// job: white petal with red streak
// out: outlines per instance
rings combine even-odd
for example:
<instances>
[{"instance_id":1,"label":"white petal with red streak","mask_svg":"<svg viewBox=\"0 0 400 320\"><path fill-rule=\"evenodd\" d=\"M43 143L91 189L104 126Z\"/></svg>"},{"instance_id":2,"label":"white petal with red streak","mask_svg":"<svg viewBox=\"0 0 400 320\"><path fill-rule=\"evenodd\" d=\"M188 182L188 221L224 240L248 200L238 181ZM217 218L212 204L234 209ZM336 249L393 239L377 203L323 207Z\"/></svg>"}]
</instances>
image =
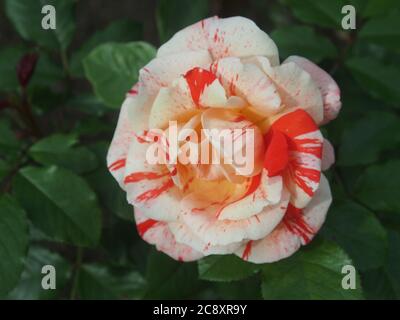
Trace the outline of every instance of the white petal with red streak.
<instances>
[{"instance_id":1,"label":"white petal with red streak","mask_svg":"<svg viewBox=\"0 0 400 320\"><path fill-rule=\"evenodd\" d=\"M211 245L226 245L235 242L239 242L245 239L261 239L272 231L278 224L281 220L286 210L289 199L289 194L285 189L282 193L282 198L279 204L271 206L265 207L262 212L249 218L238 220L219 220L217 216L220 205L212 205L207 201L201 200L193 194L186 196L182 201L182 208L184 212L181 216L182 220L191 230L195 234L204 242ZM202 208L201 213L194 209Z\"/></svg>"},{"instance_id":2,"label":"white petal with red streak","mask_svg":"<svg viewBox=\"0 0 400 320\"><path fill-rule=\"evenodd\" d=\"M203 51L183 52L179 52L163 57L158 57L152 60L144 67L140 71L139 77L140 81L146 88L150 96L156 95L160 88L169 86L176 79L189 70L195 67L206 68L212 61L208 51L201 50Z\"/></svg>"},{"instance_id":3,"label":"white petal with red streak","mask_svg":"<svg viewBox=\"0 0 400 320\"><path fill-rule=\"evenodd\" d=\"M310 75L296 64L293 62L287 62L273 68L273 72L270 76L275 84L277 88L283 103L285 106L284 112L297 108L301 108L307 111L313 118L317 124L321 124L324 114L322 95L316 84Z\"/></svg>"},{"instance_id":4,"label":"white petal with red streak","mask_svg":"<svg viewBox=\"0 0 400 320\"><path fill-rule=\"evenodd\" d=\"M266 33L259 29L253 21L243 17L233 17L222 19L216 17L212 17L201 21L182 30L177 33L168 41L160 47L157 53L158 57L165 56L179 52L197 50L208 50L211 54L214 60L224 57L233 56L240 57L244 57L256 55L266 56L270 60L272 65L277 65L279 62L278 50L274 42Z\"/></svg>"},{"instance_id":5,"label":"white petal with red streak","mask_svg":"<svg viewBox=\"0 0 400 320\"><path fill-rule=\"evenodd\" d=\"M121 108L120 112L117 126L110 146L108 151L107 158L107 164L111 173L117 181L121 187L121 188L125 189L123 182L125 170L125 164L128 151L131 141L134 136L134 128L129 118L128 109L135 108L138 98L135 96L128 96L125 100Z\"/></svg>"},{"instance_id":6,"label":"white petal with red streak","mask_svg":"<svg viewBox=\"0 0 400 320\"><path fill-rule=\"evenodd\" d=\"M172 222L167 224L168 225L177 242L184 244L193 248L197 251L200 252L205 256L213 254L230 254L236 251L242 244L242 242L235 243L231 243L226 245L219 245L213 246L204 242L189 229L184 223L178 222Z\"/></svg>"},{"instance_id":7,"label":"white petal with red streak","mask_svg":"<svg viewBox=\"0 0 400 320\"><path fill-rule=\"evenodd\" d=\"M142 238L149 243L155 245L158 250L165 253L171 257L176 260L183 261L194 261L200 259L204 255L191 247L181 243L177 243L166 222L156 222L141 235ZM135 208L135 216L136 224L139 225L149 219L139 210Z\"/></svg>"},{"instance_id":8,"label":"white petal with red streak","mask_svg":"<svg viewBox=\"0 0 400 320\"><path fill-rule=\"evenodd\" d=\"M332 77L326 72L317 65L305 58L297 56L290 56L283 62L294 62L301 68L310 74L312 78L317 85L321 92L323 100L324 110L324 115L322 123L323 124L327 123L332 120L336 118L341 108L340 92L340 88Z\"/></svg>"},{"instance_id":9,"label":"white petal with red streak","mask_svg":"<svg viewBox=\"0 0 400 320\"><path fill-rule=\"evenodd\" d=\"M304 242L302 238L288 230L283 222L281 222L274 231L263 239L257 241L249 242L242 246L236 253L239 257L245 257L247 261L255 263L271 263L285 258L290 256L297 251ZM325 177L321 175L321 182L318 190L309 204L303 211L305 222L313 229L314 234L310 236L310 240L318 232L326 218L326 215L332 200L329 184Z\"/></svg>"},{"instance_id":10,"label":"white petal with red streak","mask_svg":"<svg viewBox=\"0 0 400 320\"><path fill-rule=\"evenodd\" d=\"M277 113L280 109L281 105L281 99L273 82L261 69L254 64L250 63L244 63L237 57L222 58L212 64L211 69L221 81L226 91L231 95L236 95L246 99L251 106L262 114L269 115Z\"/></svg>"},{"instance_id":11,"label":"white petal with red streak","mask_svg":"<svg viewBox=\"0 0 400 320\"><path fill-rule=\"evenodd\" d=\"M171 221L176 220L180 212L180 208L181 194L178 188L174 185L170 174L165 166L156 164L150 164L147 162L146 155L150 143L141 143L135 138L131 143L126 163L125 180L131 175L138 172L155 173L162 177L155 179L145 179L135 182L125 183L128 202L138 208L149 218L164 221ZM144 196L150 192L154 192L158 195L151 197ZM161 190L164 186L165 190L157 194L157 190Z\"/></svg>"}]
</instances>

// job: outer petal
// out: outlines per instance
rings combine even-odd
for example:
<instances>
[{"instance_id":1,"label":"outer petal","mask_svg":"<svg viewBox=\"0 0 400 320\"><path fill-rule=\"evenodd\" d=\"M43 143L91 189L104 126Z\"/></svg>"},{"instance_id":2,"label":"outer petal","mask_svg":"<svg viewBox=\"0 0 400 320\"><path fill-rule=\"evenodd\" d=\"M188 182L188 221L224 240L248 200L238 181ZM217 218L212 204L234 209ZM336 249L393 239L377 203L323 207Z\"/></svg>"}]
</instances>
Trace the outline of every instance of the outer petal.
<instances>
[{"instance_id":1,"label":"outer petal","mask_svg":"<svg viewBox=\"0 0 400 320\"><path fill-rule=\"evenodd\" d=\"M273 73L269 74L276 86L281 97L283 103L286 107L284 111L288 111L297 108L301 108L307 111L313 118L316 123L319 124L323 121L323 100L319 89L309 73L308 73L302 69L293 62L287 62L273 68Z\"/></svg>"},{"instance_id":2,"label":"outer petal","mask_svg":"<svg viewBox=\"0 0 400 320\"><path fill-rule=\"evenodd\" d=\"M107 164L111 173L118 182L121 188L125 189L123 181L125 170L126 159L130 143L134 135L135 127L129 117L129 109L133 109L137 108L141 98L136 94L129 94L125 100L121 108L117 126L107 155Z\"/></svg>"},{"instance_id":3,"label":"outer petal","mask_svg":"<svg viewBox=\"0 0 400 320\"><path fill-rule=\"evenodd\" d=\"M147 161L146 154L150 145L146 142L142 136L135 136L130 145L129 151L126 162L126 166L124 182L127 193L127 200L149 218L165 221L171 221L177 219L180 211L180 202L182 197L179 190L175 185L172 179L173 174L163 165L151 164Z\"/></svg>"},{"instance_id":4,"label":"outer petal","mask_svg":"<svg viewBox=\"0 0 400 320\"><path fill-rule=\"evenodd\" d=\"M279 62L278 51L276 45L268 35L258 28L256 24L247 18L239 17L234 17L223 19L217 17L213 17L201 21L178 32L167 42L159 48L157 56L160 57L179 52L198 50L208 50L211 54L214 60L229 56L242 57L257 55L266 56L270 60L272 65L277 65Z\"/></svg>"},{"instance_id":5,"label":"outer petal","mask_svg":"<svg viewBox=\"0 0 400 320\"><path fill-rule=\"evenodd\" d=\"M225 245L217 245L213 246L206 243L193 233L187 225L183 223L179 222L172 222L168 224L168 225L177 242L184 244L193 248L197 251L201 252L205 256L213 254L230 254L236 251L242 244L242 242L232 243Z\"/></svg>"},{"instance_id":6,"label":"outer petal","mask_svg":"<svg viewBox=\"0 0 400 320\"><path fill-rule=\"evenodd\" d=\"M167 223L150 219L149 219L139 210L135 207L135 218L138 231L140 236L147 242L156 246L157 250L161 251L165 253L171 257L176 260L183 261L192 261L200 259L203 255L189 246L176 242L174 236L170 231Z\"/></svg>"},{"instance_id":7,"label":"outer petal","mask_svg":"<svg viewBox=\"0 0 400 320\"><path fill-rule=\"evenodd\" d=\"M200 199L194 195L189 195L182 200L182 207L184 211L182 216L182 220L191 230L195 234L204 242L211 245L226 245L232 243L239 242L245 239L259 239L267 235L276 227L281 220L286 210L289 198L288 192L284 189L280 203L266 207L261 213L242 220L219 220L218 215L221 205L214 205L205 199Z\"/></svg>"},{"instance_id":8,"label":"outer petal","mask_svg":"<svg viewBox=\"0 0 400 320\"><path fill-rule=\"evenodd\" d=\"M278 225L276 229L262 240L248 242L239 249L235 254L246 260L255 263L269 263L277 261L290 256L298 250L302 244L305 244L304 238L293 232L293 229L288 229L287 225L284 220ZM307 207L303 211L304 217L303 215L304 221L312 231L308 240L311 240L321 227L326 217L327 212L332 200L328 181L322 175L320 186L314 197Z\"/></svg>"},{"instance_id":9,"label":"outer petal","mask_svg":"<svg viewBox=\"0 0 400 320\"><path fill-rule=\"evenodd\" d=\"M294 62L301 68L310 74L312 79L317 85L321 92L323 100L324 108L324 114L322 124L324 124L336 118L341 108L340 90L337 84L333 78L326 72L318 66L309 60L305 58L297 56L289 56L283 63Z\"/></svg>"}]
</instances>

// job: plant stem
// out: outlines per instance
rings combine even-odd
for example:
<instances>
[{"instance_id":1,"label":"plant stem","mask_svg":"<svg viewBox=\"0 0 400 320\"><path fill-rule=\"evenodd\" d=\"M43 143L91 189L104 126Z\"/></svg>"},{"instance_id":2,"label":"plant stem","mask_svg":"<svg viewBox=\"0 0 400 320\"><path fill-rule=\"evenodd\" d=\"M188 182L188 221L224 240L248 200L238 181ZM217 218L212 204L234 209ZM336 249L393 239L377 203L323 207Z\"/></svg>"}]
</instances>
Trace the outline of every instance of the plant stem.
<instances>
[{"instance_id":1,"label":"plant stem","mask_svg":"<svg viewBox=\"0 0 400 320\"><path fill-rule=\"evenodd\" d=\"M73 281L70 295L70 299L72 300L76 299L77 295L77 294L79 279L80 268L82 263L83 255L83 248L81 247L77 247L76 259L74 267L74 270Z\"/></svg>"},{"instance_id":2,"label":"plant stem","mask_svg":"<svg viewBox=\"0 0 400 320\"><path fill-rule=\"evenodd\" d=\"M18 112L19 110L25 118L33 134L37 137L41 137L42 133L38 125L34 116L33 117L32 109L29 103L28 99L28 95L26 89L27 88L22 88L22 101L20 107L21 108L17 108Z\"/></svg>"}]
</instances>

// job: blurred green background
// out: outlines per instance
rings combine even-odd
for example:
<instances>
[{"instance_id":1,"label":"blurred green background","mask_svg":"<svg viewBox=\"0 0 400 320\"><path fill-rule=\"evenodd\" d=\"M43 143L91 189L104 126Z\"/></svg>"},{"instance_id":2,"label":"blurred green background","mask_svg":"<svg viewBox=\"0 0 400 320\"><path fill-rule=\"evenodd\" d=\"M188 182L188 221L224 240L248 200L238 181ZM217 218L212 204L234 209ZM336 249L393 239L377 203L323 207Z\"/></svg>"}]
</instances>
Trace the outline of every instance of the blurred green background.
<instances>
[{"instance_id":1,"label":"blurred green background","mask_svg":"<svg viewBox=\"0 0 400 320\"><path fill-rule=\"evenodd\" d=\"M41 27L43 0L5 0L0 2L0 253L0 297L7 299L130 299L153 298L188 299L398 299L400 295L400 89L400 0L215 0L162 0L158 1L108 0L50 0L45 3L55 5L57 16L57 29L44 31ZM241 15L251 19L276 41L282 60L289 55L301 55L317 63L334 77L342 91L343 106L339 117L323 128L323 134L334 144L337 163L327 172L334 198L325 226L313 242L288 259L268 265L252 265L232 256L213 256L196 263L179 263L156 251L138 237L133 220L132 208L127 205L124 194L106 169L105 156L117 121L119 107L127 90L136 82L139 69L154 56L156 48L181 28L213 14L222 17ZM353 263L357 271L357 289L342 290L342 266ZM43 290L41 268L47 264L55 266L57 273L57 290ZM348 3L356 8L356 30L343 30L341 9Z\"/></svg>"}]
</instances>

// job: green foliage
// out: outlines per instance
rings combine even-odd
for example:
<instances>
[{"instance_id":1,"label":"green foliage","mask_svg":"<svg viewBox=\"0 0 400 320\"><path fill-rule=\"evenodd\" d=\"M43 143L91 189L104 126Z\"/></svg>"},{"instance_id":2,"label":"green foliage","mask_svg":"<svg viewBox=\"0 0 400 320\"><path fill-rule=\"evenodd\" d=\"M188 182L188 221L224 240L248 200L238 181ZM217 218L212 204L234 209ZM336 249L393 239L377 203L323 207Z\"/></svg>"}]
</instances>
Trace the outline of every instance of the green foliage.
<instances>
[{"instance_id":1,"label":"green foliage","mask_svg":"<svg viewBox=\"0 0 400 320\"><path fill-rule=\"evenodd\" d=\"M25 209L34 225L55 240L85 246L95 246L98 242L101 229L101 220L100 211L96 195L82 178L65 169L54 166L41 168L35 167L26 167L20 170L18 175L14 181L14 191L17 198Z\"/></svg>"},{"instance_id":2,"label":"green foliage","mask_svg":"<svg viewBox=\"0 0 400 320\"><path fill-rule=\"evenodd\" d=\"M159 0L154 12L140 12L140 18L146 25L133 20L115 16L99 7L99 20L84 16L81 12L96 14L86 1L64 0L5 0L0 5L14 34L0 38L0 245L0 297L8 299L193 299L400 299L400 244L399 143L400 71L399 67L400 7L398 0L291 0L249 1L245 8L241 2L192 0ZM176 262L144 242L136 232L132 206L127 203L126 195L109 172L106 163L106 155L126 92L138 81L139 70L156 55L156 49L181 29L213 14L224 16L242 15L256 18L254 22L270 35L277 44L281 60L292 54L303 56L319 64L332 75L340 86L343 106L338 118L322 128L324 135L332 142L336 152L336 164L327 174L333 194L333 202L324 225L316 239L289 258L271 264L257 265L246 262L233 255L210 256L191 263ZM36 53L38 57L36 68L26 90L20 87L16 70L21 58L28 53ZM357 272L357 289L342 290L342 266L353 263ZM356 7L357 30L343 30L341 9L346 3ZM43 30L41 9L46 3L56 7L57 29ZM43 290L41 268L48 264L56 267L57 290Z\"/></svg>"},{"instance_id":3,"label":"green foliage","mask_svg":"<svg viewBox=\"0 0 400 320\"><path fill-rule=\"evenodd\" d=\"M74 12L75 1L71 0L50 0L45 2L36 0L32 1L18 0L5 0L5 8L7 16L12 22L21 37L27 40L33 41L46 48L66 50L72 39L75 31ZM56 13L56 17L57 25L56 29L50 29L44 33L43 31L41 22L43 17L42 8L45 4L54 6Z\"/></svg>"},{"instance_id":4,"label":"green foliage","mask_svg":"<svg viewBox=\"0 0 400 320\"><path fill-rule=\"evenodd\" d=\"M115 108L119 108L124 98L126 93L136 82L138 78L139 69L155 56L155 49L150 45L144 42L134 42L126 44L110 43L101 45L91 52L84 60L84 66L86 75L92 85L95 92L102 101L109 106Z\"/></svg>"},{"instance_id":5,"label":"green foliage","mask_svg":"<svg viewBox=\"0 0 400 320\"><path fill-rule=\"evenodd\" d=\"M257 265L252 264L248 263L237 257L233 255L224 255L220 256L211 256L201 259L198 264L199 272L199 277L204 280L215 281L231 281L240 280L248 277L254 274L258 271Z\"/></svg>"},{"instance_id":6,"label":"green foliage","mask_svg":"<svg viewBox=\"0 0 400 320\"><path fill-rule=\"evenodd\" d=\"M156 16L157 26L161 43L165 42L181 29L195 22L208 17L208 1L200 0L190 0L190 6L187 5L187 1L183 0L160 0L157 7Z\"/></svg>"},{"instance_id":7,"label":"green foliage","mask_svg":"<svg viewBox=\"0 0 400 320\"><path fill-rule=\"evenodd\" d=\"M328 39L316 34L312 28L304 26L290 26L288 27L284 27L276 30L271 33L271 38L274 40L278 47L282 60L291 55L296 55L303 56L317 63L326 58L331 58L336 56L336 49Z\"/></svg>"},{"instance_id":8,"label":"green foliage","mask_svg":"<svg viewBox=\"0 0 400 320\"><path fill-rule=\"evenodd\" d=\"M79 173L90 171L96 168L98 164L95 154L86 147L83 146L75 147L78 142L77 136L72 134L66 135L58 134L54 134L38 141L29 150L29 155L37 162L44 165L56 165L61 166Z\"/></svg>"},{"instance_id":9,"label":"green foliage","mask_svg":"<svg viewBox=\"0 0 400 320\"><path fill-rule=\"evenodd\" d=\"M331 243L325 242L320 243L314 243L306 248L298 252L291 257L276 263L268 264L263 267L263 275L262 292L264 299L360 299L362 296L360 285L360 281L357 277L357 289L353 290L343 290L341 284L343 278L342 269L344 265L352 265L352 261L348 257L343 250Z\"/></svg>"},{"instance_id":10,"label":"green foliage","mask_svg":"<svg viewBox=\"0 0 400 320\"><path fill-rule=\"evenodd\" d=\"M400 212L400 189L397 187L400 180L400 173L399 169L400 165L400 160L392 160L392 161L379 165L370 166L360 178L356 186L355 192L358 199L372 209L379 211L381 210L391 212L398 215Z\"/></svg>"},{"instance_id":11,"label":"green foliage","mask_svg":"<svg viewBox=\"0 0 400 320\"><path fill-rule=\"evenodd\" d=\"M84 75L82 63L83 59L97 46L103 43L110 42L127 42L141 39L142 32L142 28L140 24L134 21L126 20L119 20L112 23L104 29L94 33L92 37L85 42L83 46L73 53L71 60L71 71L74 75L78 76L82 76Z\"/></svg>"},{"instance_id":12,"label":"green foliage","mask_svg":"<svg viewBox=\"0 0 400 320\"><path fill-rule=\"evenodd\" d=\"M28 242L28 226L25 212L10 196L6 195L0 198L0 262L0 297L4 295L18 283L19 277L23 269L23 262L26 254Z\"/></svg>"},{"instance_id":13,"label":"green foliage","mask_svg":"<svg viewBox=\"0 0 400 320\"><path fill-rule=\"evenodd\" d=\"M387 238L385 230L373 213L355 202L345 201L345 202L335 206L331 209L324 226L324 229L321 231L324 236L340 245L349 255L359 270L365 270L377 268L383 266L387 252Z\"/></svg>"},{"instance_id":14,"label":"green foliage","mask_svg":"<svg viewBox=\"0 0 400 320\"><path fill-rule=\"evenodd\" d=\"M11 299L25 300L42 299L52 299L61 297L63 291L70 275L71 266L63 257L58 254L42 248L35 246L29 249L29 252L25 262L25 268L21 276L19 284L9 293L8 298ZM42 269L46 265L53 265L56 271L56 290L43 290L41 285L43 276Z\"/></svg>"},{"instance_id":15,"label":"green foliage","mask_svg":"<svg viewBox=\"0 0 400 320\"><path fill-rule=\"evenodd\" d=\"M145 286L145 281L141 275L136 272L132 272L122 275L115 275L113 274L103 266L95 265L83 265L79 271L78 282L78 296L82 299L136 299L141 298L144 292Z\"/></svg>"}]
</instances>

